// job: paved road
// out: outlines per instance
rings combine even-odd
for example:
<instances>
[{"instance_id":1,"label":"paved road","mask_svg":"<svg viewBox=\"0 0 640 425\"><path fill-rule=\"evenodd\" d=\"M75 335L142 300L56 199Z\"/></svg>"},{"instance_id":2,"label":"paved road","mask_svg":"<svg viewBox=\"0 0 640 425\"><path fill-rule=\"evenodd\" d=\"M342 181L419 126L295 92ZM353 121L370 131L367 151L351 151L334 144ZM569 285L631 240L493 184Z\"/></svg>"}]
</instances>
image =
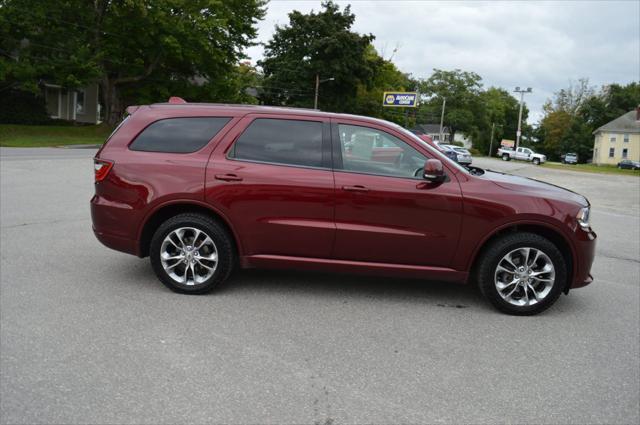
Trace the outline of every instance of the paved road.
<instances>
[{"instance_id":1,"label":"paved road","mask_svg":"<svg viewBox=\"0 0 640 425\"><path fill-rule=\"evenodd\" d=\"M595 283L561 298L546 314L526 319L496 314L472 288L407 280L263 271L237 272L226 286L215 294L197 297L174 295L157 282L147 261L103 248L91 234L88 204L92 191L92 150L0 150L0 155L1 268L0 273L0 419L1 423L365 423L489 423L638 423L640 419L640 282L640 178L569 173L522 164L478 159L478 164L550 181L582 191L594 204L593 223L600 237L594 269Z\"/></svg>"}]
</instances>

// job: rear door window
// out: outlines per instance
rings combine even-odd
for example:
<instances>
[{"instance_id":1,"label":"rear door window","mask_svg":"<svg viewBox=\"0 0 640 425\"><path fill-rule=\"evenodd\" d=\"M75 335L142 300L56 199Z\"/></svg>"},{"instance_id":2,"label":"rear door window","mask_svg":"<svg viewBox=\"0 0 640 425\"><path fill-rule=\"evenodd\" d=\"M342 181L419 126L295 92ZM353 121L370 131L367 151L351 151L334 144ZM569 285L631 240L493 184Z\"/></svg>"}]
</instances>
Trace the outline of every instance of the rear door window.
<instances>
[{"instance_id":1,"label":"rear door window","mask_svg":"<svg viewBox=\"0 0 640 425\"><path fill-rule=\"evenodd\" d=\"M228 117L189 117L187 118L173 118L160 120L153 123L144 129L136 138L128 148L135 151L176 153L192 153L202 148L232 119Z\"/></svg>"},{"instance_id":2,"label":"rear door window","mask_svg":"<svg viewBox=\"0 0 640 425\"><path fill-rule=\"evenodd\" d=\"M228 155L228 158L277 164L312 167L323 167L323 123L319 121L313 121L259 118L253 121L236 141Z\"/></svg>"}]
</instances>

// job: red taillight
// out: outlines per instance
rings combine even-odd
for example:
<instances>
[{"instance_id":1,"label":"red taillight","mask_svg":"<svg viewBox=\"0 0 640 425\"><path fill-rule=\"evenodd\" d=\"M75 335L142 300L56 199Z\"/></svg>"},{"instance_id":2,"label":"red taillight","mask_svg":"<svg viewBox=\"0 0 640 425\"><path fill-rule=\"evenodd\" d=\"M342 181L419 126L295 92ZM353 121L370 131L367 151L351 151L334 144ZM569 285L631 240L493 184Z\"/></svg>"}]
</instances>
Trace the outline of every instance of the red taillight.
<instances>
[{"instance_id":1,"label":"red taillight","mask_svg":"<svg viewBox=\"0 0 640 425\"><path fill-rule=\"evenodd\" d=\"M95 182L99 182L105 179L111 169L113 165L112 161L94 159Z\"/></svg>"}]
</instances>

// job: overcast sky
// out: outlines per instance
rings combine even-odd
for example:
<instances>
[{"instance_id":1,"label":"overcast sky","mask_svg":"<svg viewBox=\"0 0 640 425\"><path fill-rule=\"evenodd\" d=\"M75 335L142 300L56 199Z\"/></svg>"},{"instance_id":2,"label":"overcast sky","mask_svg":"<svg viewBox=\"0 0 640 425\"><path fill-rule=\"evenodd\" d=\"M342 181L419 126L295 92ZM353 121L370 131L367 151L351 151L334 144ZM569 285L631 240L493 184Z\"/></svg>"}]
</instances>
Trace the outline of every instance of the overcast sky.
<instances>
[{"instance_id":1,"label":"overcast sky","mask_svg":"<svg viewBox=\"0 0 640 425\"><path fill-rule=\"evenodd\" d=\"M532 112L528 122L533 123L540 119L542 103L556 91L583 77L588 77L592 85L599 86L612 82L623 83L640 80L640 0L591 2L591 1L531 2L423 1L336 1L342 8L349 3L356 18L353 30L362 33L371 33L376 36L374 45L387 60L398 47L392 59L400 69L420 78L427 78L434 68L449 70L457 68L478 73L483 79L485 87L494 85L512 90L517 86L533 88L533 94L525 96L525 101ZM289 11L320 11L320 1L296 1L270 0L266 17L259 25L258 41L267 42L272 36L275 25L287 25ZM255 45L246 52L254 63L262 57L263 48Z\"/></svg>"}]
</instances>

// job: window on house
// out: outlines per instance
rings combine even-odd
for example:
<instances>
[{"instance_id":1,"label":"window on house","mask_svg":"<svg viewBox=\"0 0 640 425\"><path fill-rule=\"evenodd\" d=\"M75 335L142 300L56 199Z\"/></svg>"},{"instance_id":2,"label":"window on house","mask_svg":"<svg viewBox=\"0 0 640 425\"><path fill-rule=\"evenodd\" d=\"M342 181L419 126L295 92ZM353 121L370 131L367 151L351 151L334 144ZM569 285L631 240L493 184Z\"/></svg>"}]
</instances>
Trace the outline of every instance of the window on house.
<instances>
[{"instance_id":1,"label":"window on house","mask_svg":"<svg viewBox=\"0 0 640 425\"><path fill-rule=\"evenodd\" d=\"M624 134L624 143L629 143L630 135L628 134Z\"/></svg>"},{"instance_id":2,"label":"window on house","mask_svg":"<svg viewBox=\"0 0 640 425\"><path fill-rule=\"evenodd\" d=\"M79 114L83 114L85 111L85 91L83 90L80 90L76 91L76 113Z\"/></svg>"},{"instance_id":3,"label":"window on house","mask_svg":"<svg viewBox=\"0 0 640 425\"><path fill-rule=\"evenodd\" d=\"M609 151L609 157L612 158L614 157L615 153L615 148L610 148Z\"/></svg>"},{"instance_id":4,"label":"window on house","mask_svg":"<svg viewBox=\"0 0 640 425\"><path fill-rule=\"evenodd\" d=\"M616 141L616 137L615 135L611 135L610 137L610 141L611 143L615 143Z\"/></svg>"},{"instance_id":5,"label":"window on house","mask_svg":"<svg viewBox=\"0 0 640 425\"><path fill-rule=\"evenodd\" d=\"M628 149L626 148L625 147L622 151L622 158L626 159L628 156Z\"/></svg>"},{"instance_id":6,"label":"window on house","mask_svg":"<svg viewBox=\"0 0 640 425\"><path fill-rule=\"evenodd\" d=\"M224 126L231 118L213 117L190 117L188 118L177 118L165 119L157 121L148 126L133 142L129 148L134 151L188 153L194 152L205 146Z\"/></svg>"}]
</instances>

